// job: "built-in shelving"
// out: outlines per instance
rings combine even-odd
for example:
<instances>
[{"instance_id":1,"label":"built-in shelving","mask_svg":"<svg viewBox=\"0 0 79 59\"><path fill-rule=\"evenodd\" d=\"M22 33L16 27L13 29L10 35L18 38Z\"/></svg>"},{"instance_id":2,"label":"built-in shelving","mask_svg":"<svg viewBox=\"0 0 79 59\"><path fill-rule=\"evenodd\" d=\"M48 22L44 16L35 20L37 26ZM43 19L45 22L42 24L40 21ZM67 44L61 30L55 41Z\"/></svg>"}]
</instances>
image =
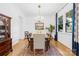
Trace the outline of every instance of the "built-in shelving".
<instances>
[{"instance_id":1,"label":"built-in shelving","mask_svg":"<svg viewBox=\"0 0 79 59\"><path fill-rule=\"evenodd\" d=\"M11 17L6 16L2 14L0 14L0 55L4 55L10 52L11 50L12 52L12 45L11 32L10 34L11 30L10 32L11 24L10 25L11 21L10 23Z\"/></svg>"}]
</instances>

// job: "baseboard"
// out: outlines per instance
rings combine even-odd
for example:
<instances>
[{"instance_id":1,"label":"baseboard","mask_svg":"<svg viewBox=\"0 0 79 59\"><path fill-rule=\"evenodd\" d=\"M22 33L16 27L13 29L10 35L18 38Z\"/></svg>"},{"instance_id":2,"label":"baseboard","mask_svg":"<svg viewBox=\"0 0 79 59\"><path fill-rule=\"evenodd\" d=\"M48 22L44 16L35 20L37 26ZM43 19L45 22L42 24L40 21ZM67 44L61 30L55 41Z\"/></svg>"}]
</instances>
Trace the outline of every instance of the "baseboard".
<instances>
[{"instance_id":1,"label":"baseboard","mask_svg":"<svg viewBox=\"0 0 79 59\"><path fill-rule=\"evenodd\" d=\"M72 48L67 47L66 45L59 41L58 42L68 49L72 51Z\"/></svg>"},{"instance_id":2,"label":"baseboard","mask_svg":"<svg viewBox=\"0 0 79 59\"><path fill-rule=\"evenodd\" d=\"M58 40L58 42L62 44L64 46L72 51L72 48L70 48L67 46L62 42Z\"/></svg>"},{"instance_id":3,"label":"baseboard","mask_svg":"<svg viewBox=\"0 0 79 59\"><path fill-rule=\"evenodd\" d=\"M20 40L16 40L18 41L12 42L12 46L16 45L19 41Z\"/></svg>"},{"instance_id":4,"label":"baseboard","mask_svg":"<svg viewBox=\"0 0 79 59\"><path fill-rule=\"evenodd\" d=\"M24 39L25 38L20 38L22 39L18 39L17 41L12 42L12 46L16 45L20 40Z\"/></svg>"},{"instance_id":5,"label":"baseboard","mask_svg":"<svg viewBox=\"0 0 79 59\"><path fill-rule=\"evenodd\" d=\"M59 41L58 42L66 49L68 50L66 51L70 51L75 57L75 55L70 48L66 46L62 43ZM62 55L64 55L60 50L59 50Z\"/></svg>"}]
</instances>

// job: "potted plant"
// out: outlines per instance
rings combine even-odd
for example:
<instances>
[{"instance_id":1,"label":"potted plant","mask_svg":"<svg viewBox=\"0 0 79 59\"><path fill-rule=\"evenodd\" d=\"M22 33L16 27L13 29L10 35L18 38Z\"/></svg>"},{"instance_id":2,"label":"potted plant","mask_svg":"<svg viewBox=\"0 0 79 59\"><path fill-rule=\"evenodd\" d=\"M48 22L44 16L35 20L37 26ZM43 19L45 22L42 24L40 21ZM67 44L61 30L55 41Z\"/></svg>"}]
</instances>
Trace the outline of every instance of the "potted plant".
<instances>
[{"instance_id":1,"label":"potted plant","mask_svg":"<svg viewBox=\"0 0 79 59\"><path fill-rule=\"evenodd\" d=\"M56 27L50 24L50 26L45 29L49 29L48 30L50 33L50 39L52 39L52 32L53 32L55 28Z\"/></svg>"}]
</instances>

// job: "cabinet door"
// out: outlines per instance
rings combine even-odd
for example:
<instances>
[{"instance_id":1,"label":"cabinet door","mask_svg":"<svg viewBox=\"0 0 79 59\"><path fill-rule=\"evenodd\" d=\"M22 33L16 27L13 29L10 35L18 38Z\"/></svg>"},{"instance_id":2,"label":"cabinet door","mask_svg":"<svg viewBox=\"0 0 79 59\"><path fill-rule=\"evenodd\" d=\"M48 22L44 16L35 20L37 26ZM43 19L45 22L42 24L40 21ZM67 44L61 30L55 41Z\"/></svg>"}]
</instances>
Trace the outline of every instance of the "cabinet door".
<instances>
[{"instance_id":1,"label":"cabinet door","mask_svg":"<svg viewBox=\"0 0 79 59\"><path fill-rule=\"evenodd\" d=\"M5 37L5 25L3 21L3 19L0 15L0 40L3 40Z\"/></svg>"},{"instance_id":2,"label":"cabinet door","mask_svg":"<svg viewBox=\"0 0 79 59\"><path fill-rule=\"evenodd\" d=\"M10 37L11 33L10 35L10 24L11 26L10 21L11 17L6 16L2 14L0 14L0 28L1 32L3 30L5 31L0 33L5 33L4 37L5 35L5 38Z\"/></svg>"}]
</instances>

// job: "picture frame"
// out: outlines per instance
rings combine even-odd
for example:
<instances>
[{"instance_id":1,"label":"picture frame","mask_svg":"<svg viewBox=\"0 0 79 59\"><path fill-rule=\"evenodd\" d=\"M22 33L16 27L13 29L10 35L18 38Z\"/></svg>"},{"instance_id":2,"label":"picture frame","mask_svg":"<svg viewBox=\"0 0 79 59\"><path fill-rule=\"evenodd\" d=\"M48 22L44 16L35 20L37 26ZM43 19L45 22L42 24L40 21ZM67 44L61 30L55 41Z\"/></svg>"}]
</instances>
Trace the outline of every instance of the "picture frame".
<instances>
[{"instance_id":1,"label":"picture frame","mask_svg":"<svg viewBox=\"0 0 79 59\"><path fill-rule=\"evenodd\" d=\"M35 24L35 30L44 30L44 23L40 22L36 23Z\"/></svg>"}]
</instances>

